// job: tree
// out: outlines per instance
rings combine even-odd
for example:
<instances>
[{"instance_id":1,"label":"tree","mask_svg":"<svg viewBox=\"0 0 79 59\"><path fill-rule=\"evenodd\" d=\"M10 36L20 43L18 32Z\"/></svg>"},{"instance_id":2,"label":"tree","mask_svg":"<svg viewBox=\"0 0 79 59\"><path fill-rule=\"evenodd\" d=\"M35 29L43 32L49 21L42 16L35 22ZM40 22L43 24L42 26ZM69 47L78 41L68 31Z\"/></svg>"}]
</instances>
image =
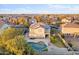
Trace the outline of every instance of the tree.
<instances>
[{"instance_id":1,"label":"tree","mask_svg":"<svg viewBox=\"0 0 79 59\"><path fill-rule=\"evenodd\" d=\"M24 24L25 20L25 18L23 17L19 17L18 20L19 25L20 24Z\"/></svg>"},{"instance_id":2,"label":"tree","mask_svg":"<svg viewBox=\"0 0 79 59\"><path fill-rule=\"evenodd\" d=\"M22 24L26 27L29 27L29 23L28 22L24 22L24 24Z\"/></svg>"},{"instance_id":3,"label":"tree","mask_svg":"<svg viewBox=\"0 0 79 59\"><path fill-rule=\"evenodd\" d=\"M25 17L19 17L17 21L17 23L22 25L26 27L29 27L29 23L26 21Z\"/></svg>"},{"instance_id":4,"label":"tree","mask_svg":"<svg viewBox=\"0 0 79 59\"><path fill-rule=\"evenodd\" d=\"M3 18L3 16L0 16L0 18Z\"/></svg>"},{"instance_id":5,"label":"tree","mask_svg":"<svg viewBox=\"0 0 79 59\"><path fill-rule=\"evenodd\" d=\"M6 48L10 53L18 55L19 54L20 55L24 54L25 49L25 45L24 36L17 36L14 38L9 40L5 43L6 47Z\"/></svg>"},{"instance_id":6,"label":"tree","mask_svg":"<svg viewBox=\"0 0 79 59\"><path fill-rule=\"evenodd\" d=\"M41 22L41 18L42 17L38 16L33 17L35 18L37 22Z\"/></svg>"},{"instance_id":7,"label":"tree","mask_svg":"<svg viewBox=\"0 0 79 59\"><path fill-rule=\"evenodd\" d=\"M18 30L14 28L9 27L8 29L4 30L1 36L2 36L2 39L7 39L5 40L11 39L18 35L22 35L23 30L21 29Z\"/></svg>"},{"instance_id":8,"label":"tree","mask_svg":"<svg viewBox=\"0 0 79 59\"><path fill-rule=\"evenodd\" d=\"M6 50L11 54L21 55L24 54L34 54L35 53L33 49L32 50L31 46L29 46L24 38L24 35L22 35L22 30L18 30L14 28L7 28L9 29L5 29L2 33L1 35L0 33L0 47L5 49Z\"/></svg>"}]
</instances>

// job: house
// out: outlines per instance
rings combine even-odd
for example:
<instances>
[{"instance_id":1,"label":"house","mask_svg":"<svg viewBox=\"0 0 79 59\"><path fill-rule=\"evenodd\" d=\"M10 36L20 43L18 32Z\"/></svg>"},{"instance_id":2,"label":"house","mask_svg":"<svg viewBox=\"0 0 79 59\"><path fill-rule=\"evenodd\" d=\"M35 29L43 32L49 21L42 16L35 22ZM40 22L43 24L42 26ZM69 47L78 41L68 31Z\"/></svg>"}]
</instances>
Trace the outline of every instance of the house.
<instances>
[{"instance_id":1,"label":"house","mask_svg":"<svg viewBox=\"0 0 79 59\"><path fill-rule=\"evenodd\" d=\"M71 19L67 18L62 18L61 22L64 23L70 23L71 21Z\"/></svg>"},{"instance_id":2,"label":"house","mask_svg":"<svg viewBox=\"0 0 79 59\"><path fill-rule=\"evenodd\" d=\"M35 23L33 24L31 24L29 30L29 37L32 38L45 38L45 30L43 26L45 24Z\"/></svg>"},{"instance_id":3,"label":"house","mask_svg":"<svg viewBox=\"0 0 79 59\"><path fill-rule=\"evenodd\" d=\"M35 23L30 25L29 30L29 37L32 38L46 38L50 36L50 27L49 26L44 24L45 23L38 22L40 23Z\"/></svg>"},{"instance_id":4,"label":"house","mask_svg":"<svg viewBox=\"0 0 79 59\"><path fill-rule=\"evenodd\" d=\"M17 23L17 19L13 17L11 17L8 19L8 23L11 24L16 24Z\"/></svg>"},{"instance_id":5,"label":"house","mask_svg":"<svg viewBox=\"0 0 79 59\"><path fill-rule=\"evenodd\" d=\"M4 23L0 22L0 29Z\"/></svg>"},{"instance_id":6,"label":"house","mask_svg":"<svg viewBox=\"0 0 79 59\"><path fill-rule=\"evenodd\" d=\"M65 24L63 27L61 24L61 32L64 34L68 34L72 35L73 34L74 36L75 33L79 34L79 24L71 23L67 23L69 24Z\"/></svg>"},{"instance_id":7,"label":"house","mask_svg":"<svg viewBox=\"0 0 79 59\"><path fill-rule=\"evenodd\" d=\"M5 22L1 19L0 20L0 29Z\"/></svg>"},{"instance_id":8,"label":"house","mask_svg":"<svg viewBox=\"0 0 79 59\"><path fill-rule=\"evenodd\" d=\"M10 27L10 25L6 24L2 24L0 27L0 31L2 31Z\"/></svg>"},{"instance_id":9,"label":"house","mask_svg":"<svg viewBox=\"0 0 79 59\"><path fill-rule=\"evenodd\" d=\"M22 25L12 25L10 27L18 29L16 30L22 29L23 31L23 33L24 35L29 32L29 28L26 27Z\"/></svg>"},{"instance_id":10,"label":"house","mask_svg":"<svg viewBox=\"0 0 79 59\"><path fill-rule=\"evenodd\" d=\"M38 22L36 20L33 15L31 18L30 16L29 23L30 25Z\"/></svg>"}]
</instances>

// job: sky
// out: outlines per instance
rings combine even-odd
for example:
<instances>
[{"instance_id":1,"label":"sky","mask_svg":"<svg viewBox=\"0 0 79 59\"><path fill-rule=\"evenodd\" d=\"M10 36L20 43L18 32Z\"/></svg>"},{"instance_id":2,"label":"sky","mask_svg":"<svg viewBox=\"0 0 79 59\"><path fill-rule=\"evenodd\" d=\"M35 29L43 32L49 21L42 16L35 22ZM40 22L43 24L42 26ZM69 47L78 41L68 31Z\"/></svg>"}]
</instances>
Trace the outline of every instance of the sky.
<instances>
[{"instance_id":1,"label":"sky","mask_svg":"<svg viewBox=\"0 0 79 59\"><path fill-rule=\"evenodd\" d=\"M0 4L0 14L6 14L10 13L17 14L15 13L20 14L37 14L35 13L40 14L79 14L79 4Z\"/></svg>"}]
</instances>

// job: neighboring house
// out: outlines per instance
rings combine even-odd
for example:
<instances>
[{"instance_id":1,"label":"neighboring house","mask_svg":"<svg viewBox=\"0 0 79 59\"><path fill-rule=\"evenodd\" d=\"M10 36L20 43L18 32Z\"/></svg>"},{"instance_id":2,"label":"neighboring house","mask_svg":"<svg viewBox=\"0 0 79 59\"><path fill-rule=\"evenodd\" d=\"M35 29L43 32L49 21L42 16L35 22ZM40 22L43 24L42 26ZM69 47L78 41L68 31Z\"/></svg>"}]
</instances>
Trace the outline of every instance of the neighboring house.
<instances>
[{"instance_id":1,"label":"neighboring house","mask_svg":"<svg viewBox=\"0 0 79 59\"><path fill-rule=\"evenodd\" d=\"M7 17L4 16L2 19L6 24L7 22Z\"/></svg>"},{"instance_id":2,"label":"neighboring house","mask_svg":"<svg viewBox=\"0 0 79 59\"><path fill-rule=\"evenodd\" d=\"M64 18L60 21L63 23L70 23L71 21L71 19L65 18Z\"/></svg>"},{"instance_id":3,"label":"neighboring house","mask_svg":"<svg viewBox=\"0 0 79 59\"><path fill-rule=\"evenodd\" d=\"M50 22L50 24L56 23L55 22L55 18L53 16L49 16L48 22Z\"/></svg>"},{"instance_id":4,"label":"neighboring house","mask_svg":"<svg viewBox=\"0 0 79 59\"><path fill-rule=\"evenodd\" d=\"M74 20L73 23L78 24L79 24L79 20L77 19L78 20Z\"/></svg>"},{"instance_id":5,"label":"neighboring house","mask_svg":"<svg viewBox=\"0 0 79 59\"><path fill-rule=\"evenodd\" d=\"M0 19L0 29L5 22L4 21Z\"/></svg>"},{"instance_id":6,"label":"neighboring house","mask_svg":"<svg viewBox=\"0 0 79 59\"><path fill-rule=\"evenodd\" d=\"M31 25L32 24L37 23L36 19L33 17L32 16L29 20L29 24Z\"/></svg>"},{"instance_id":7,"label":"neighboring house","mask_svg":"<svg viewBox=\"0 0 79 59\"><path fill-rule=\"evenodd\" d=\"M11 26L7 24L3 24L1 28L0 29L0 30L4 30L8 28L9 27Z\"/></svg>"},{"instance_id":8,"label":"neighboring house","mask_svg":"<svg viewBox=\"0 0 79 59\"><path fill-rule=\"evenodd\" d=\"M16 30L23 29L23 34L25 34L29 32L29 28L26 27L22 25L12 25L10 27L18 29Z\"/></svg>"},{"instance_id":9,"label":"neighboring house","mask_svg":"<svg viewBox=\"0 0 79 59\"><path fill-rule=\"evenodd\" d=\"M45 23L33 23L35 24L31 24L29 28L29 37L32 38L46 38L50 36L50 30L49 26L44 24Z\"/></svg>"},{"instance_id":10,"label":"neighboring house","mask_svg":"<svg viewBox=\"0 0 79 59\"><path fill-rule=\"evenodd\" d=\"M61 32L64 34L73 34L78 33L79 35L79 25L78 24L70 23L68 24L67 24L63 26L61 26Z\"/></svg>"}]
</instances>

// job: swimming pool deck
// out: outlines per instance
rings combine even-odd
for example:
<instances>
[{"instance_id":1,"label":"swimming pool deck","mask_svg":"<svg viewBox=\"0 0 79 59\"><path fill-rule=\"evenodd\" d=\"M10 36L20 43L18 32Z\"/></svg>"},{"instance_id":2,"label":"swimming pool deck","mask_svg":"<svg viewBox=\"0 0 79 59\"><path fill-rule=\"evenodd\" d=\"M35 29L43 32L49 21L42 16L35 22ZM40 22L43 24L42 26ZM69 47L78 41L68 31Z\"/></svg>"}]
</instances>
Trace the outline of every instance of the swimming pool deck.
<instances>
[{"instance_id":1,"label":"swimming pool deck","mask_svg":"<svg viewBox=\"0 0 79 59\"><path fill-rule=\"evenodd\" d=\"M39 42L43 42L48 46L50 43L50 39L49 38L39 39L30 39L28 35L28 32L25 37L25 38L27 41L28 42L33 42L38 43Z\"/></svg>"},{"instance_id":2,"label":"swimming pool deck","mask_svg":"<svg viewBox=\"0 0 79 59\"><path fill-rule=\"evenodd\" d=\"M33 42L38 43L39 42L43 42L48 46L50 42L50 40L48 39L29 39L28 37L27 42Z\"/></svg>"},{"instance_id":3,"label":"swimming pool deck","mask_svg":"<svg viewBox=\"0 0 79 59\"><path fill-rule=\"evenodd\" d=\"M73 51L68 51L67 48L61 48L57 47L49 41L51 40L49 39L31 39L27 37L26 36L27 40L26 38L27 42L33 42L37 43L41 41L42 42L43 42L47 45L48 51L45 51L38 54L42 55L73 55L74 54Z\"/></svg>"}]
</instances>

